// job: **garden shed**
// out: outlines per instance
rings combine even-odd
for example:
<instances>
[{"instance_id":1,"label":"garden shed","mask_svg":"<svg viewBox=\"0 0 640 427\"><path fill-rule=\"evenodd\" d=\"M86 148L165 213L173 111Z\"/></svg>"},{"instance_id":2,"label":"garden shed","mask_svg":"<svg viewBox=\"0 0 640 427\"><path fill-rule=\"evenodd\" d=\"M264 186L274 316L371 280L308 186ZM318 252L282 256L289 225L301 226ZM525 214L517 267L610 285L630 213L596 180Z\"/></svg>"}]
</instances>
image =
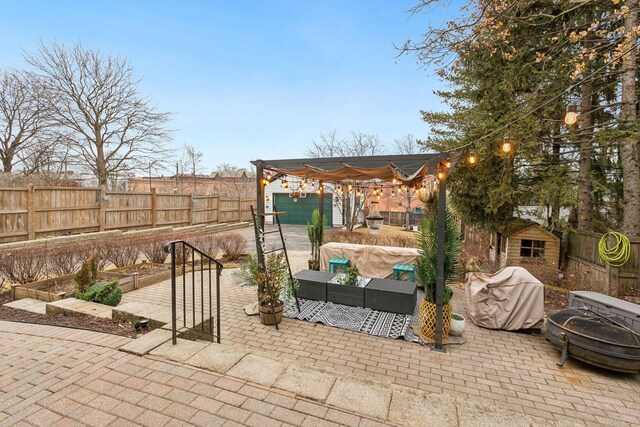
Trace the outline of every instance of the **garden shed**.
<instances>
[{"instance_id":1,"label":"garden shed","mask_svg":"<svg viewBox=\"0 0 640 427\"><path fill-rule=\"evenodd\" d=\"M520 266L525 268L540 280L547 280L555 277L559 268L561 240L559 236L547 230L539 224L531 220L515 218L506 226L501 227L490 233L489 254L491 260L497 262L500 268L508 266Z\"/></svg>"}]
</instances>

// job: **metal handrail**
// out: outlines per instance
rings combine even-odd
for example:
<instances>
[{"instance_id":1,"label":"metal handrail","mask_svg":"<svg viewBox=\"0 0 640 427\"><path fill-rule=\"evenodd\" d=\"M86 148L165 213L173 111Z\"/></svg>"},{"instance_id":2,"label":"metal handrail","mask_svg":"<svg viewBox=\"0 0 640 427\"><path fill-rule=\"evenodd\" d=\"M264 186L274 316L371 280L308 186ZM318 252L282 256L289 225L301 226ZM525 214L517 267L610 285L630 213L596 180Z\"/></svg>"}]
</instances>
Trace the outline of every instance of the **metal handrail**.
<instances>
[{"instance_id":1,"label":"metal handrail","mask_svg":"<svg viewBox=\"0 0 640 427\"><path fill-rule=\"evenodd\" d=\"M174 240L163 244L163 250L171 255L171 286L172 308L172 342L175 346L177 342L177 308L176 285L176 245L182 245L182 282L183 328L187 329L186 297L187 291L186 280L187 248L191 250L191 260L192 320L193 324L191 329L199 333L210 336L220 344L221 315L220 314L220 276L224 265L194 246L183 240ZM195 281L196 263L195 256L196 252L199 256L200 270L200 328L196 328L196 294ZM209 291L208 311L209 313L208 320L209 332L205 331L205 319L204 315L205 311L204 300L204 270L205 260L208 264L208 285ZM216 333L214 335L211 294L212 289L211 276L212 265L215 265L216 275Z\"/></svg>"}]
</instances>

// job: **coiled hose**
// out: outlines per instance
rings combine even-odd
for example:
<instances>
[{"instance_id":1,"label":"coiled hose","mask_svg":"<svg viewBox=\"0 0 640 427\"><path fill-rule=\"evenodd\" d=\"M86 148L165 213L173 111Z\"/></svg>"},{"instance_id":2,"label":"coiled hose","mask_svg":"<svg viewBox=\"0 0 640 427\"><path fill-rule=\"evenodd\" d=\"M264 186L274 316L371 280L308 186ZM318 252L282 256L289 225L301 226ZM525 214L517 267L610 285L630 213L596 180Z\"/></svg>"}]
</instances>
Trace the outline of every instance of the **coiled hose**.
<instances>
[{"instance_id":1,"label":"coiled hose","mask_svg":"<svg viewBox=\"0 0 640 427\"><path fill-rule=\"evenodd\" d=\"M603 235L598 244L599 255L603 261L612 266L617 267L623 266L630 258L630 251L631 247L629 239L624 234L617 232L608 232ZM609 236L613 237L615 243L611 246L608 246L608 240Z\"/></svg>"}]
</instances>

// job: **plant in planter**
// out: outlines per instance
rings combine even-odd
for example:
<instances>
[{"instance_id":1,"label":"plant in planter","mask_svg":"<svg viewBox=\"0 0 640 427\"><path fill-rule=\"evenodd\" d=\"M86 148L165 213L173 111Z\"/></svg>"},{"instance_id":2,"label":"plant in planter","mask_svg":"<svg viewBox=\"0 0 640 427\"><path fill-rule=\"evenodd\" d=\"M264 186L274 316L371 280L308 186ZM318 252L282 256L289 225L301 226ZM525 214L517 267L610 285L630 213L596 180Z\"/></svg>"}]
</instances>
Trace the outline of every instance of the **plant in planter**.
<instances>
[{"instance_id":1,"label":"plant in planter","mask_svg":"<svg viewBox=\"0 0 640 427\"><path fill-rule=\"evenodd\" d=\"M236 282L243 286L257 286L259 311L261 322L266 325L271 325L280 323L282 319L282 313L284 306L283 300L288 301L293 297L294 291L298 285L297 281L291 278L286 263L286 259L283 252L268 254L266 261L266 268L258 262L257 253L252 253L248 255L246 261L235 274ZM271 294L267 287L267 276L266 271L270 272L268 280L271 290ZM273 301L273 312L270 306Z\"/></svg>"},{"instance_id":2,"label":"plant in planter","mask_svg":"<svg viewBox=\"0 0 640 427\"><path fill-rule=\"evenodd\" d=\"M320 246L322 243L326 218L321 221L320 217L319 210L315 209L312 215L312 222L307 224L307 232L309 240L311 244L311 258L308 263L310 270L320 270Z\"/></svg>"},{"instance_id":3,"label":"plant in planter","mask_svg":"<svg viewBox=\"0 0 640 427\"><path fill-rule=\"evenodd\" d=\"M342 285L351 286L355 286L358 284L359 272L358 268L356 266L352 266L347 268L346 273L338 278L338 282Z\"/></svg>"},{"instance_id":4,"label":"plant in planter","mask_svg":"<svg viewBox=\"0 0 640 427\"><path fill-rule=\"evenodd\" d=\"M415 263L415 274L417 282L424 287L425 296L419 307L418 324L420 333L424 338L435 339L437 256L438 252L437 243L438 217L437 212L437 194L432 194L425 207L425 216L420 225L417 237L417 245L419 253ZM450 329L451 313L451 300L453 292L449 284L458 272L460 251L460 235L451 212L447 207L445 215L444 279L445 285L443 296L443 341L447 338Z\"/></svg>"}]
</instances>

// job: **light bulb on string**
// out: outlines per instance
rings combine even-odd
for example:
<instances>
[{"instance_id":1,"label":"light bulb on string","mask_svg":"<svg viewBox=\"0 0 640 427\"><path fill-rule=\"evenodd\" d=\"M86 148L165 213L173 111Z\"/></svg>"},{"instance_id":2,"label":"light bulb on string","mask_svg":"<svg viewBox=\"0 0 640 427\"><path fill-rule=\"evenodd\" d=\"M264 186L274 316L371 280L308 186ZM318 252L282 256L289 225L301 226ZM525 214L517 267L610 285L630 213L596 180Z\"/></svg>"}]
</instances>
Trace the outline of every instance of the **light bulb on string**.
<instances>
[{"instance_id":1,"label":"light bulb on string","mask_svg":"<svg viewBox=\"0 0 640 427\"><path fill-rule=\"evenodd\" d=\"M512 147L511 148L510 138L507 136L506 135L503 139L501 148L503 153L508 153L510 152Z\"/></svg>"},{"instance_id":2,"label":"light bulb on string","mask_svg":"<svg viewBox=\"0 0 640 427\"><path fill-rule=\"evenodd\" d=\"M391 192L391 196L394 198L396 198L396 191L394 187Z\"/></svg>"},{"instance_id":3,"label":"light bulb on string","mask_svg":"<svg viewBox=\"0 0 640 427\"><path fill-rule=\"evenodd\" d=\"M471 150L467 159L468 163L472 165L476 164L477 162L477 158L473 150Z\"/></svg>"},{"instance_id":4,"label":"light bulb on string","mask_svg":"<svg viewBox=\"0 0 640 427\"><path fill-rule=\"evenodd\" d=\"M447 158L444 164L447 169L451 168L451 162L449 158Z\"/></svg>"},{"instance_id":5,"label":"light bulb on string","mask_svg":"<svg viewBox=\"0 0 640 427\"><path fill-rule=\"evenodd\" d=\"M568 104L566 110L566 112L564 120L567 125L572 125L576 123L577 119L577 106L574 104Z\"/></svg>"},{"instance_id":6,"label":"light bulb on string","mask_svg":"<svg viewBox=\"0 0 640 427\"><path fill-rule=\"evenodd\" d=\"M438 180L442 180L444 179L446 175L444 169L443 171L442 169L438 171L437 176Z\"/></svg>"},{"instance_id":7,"label":"light bulb on string","mask_svg":"<svg viewBox=\"0 0 640 427\"><path fill-rule=\"evenodd\" d=\"M392 180L392 184L395 185L397 184L397 180L395 176Z\"/></svg>"}]
</instances>

